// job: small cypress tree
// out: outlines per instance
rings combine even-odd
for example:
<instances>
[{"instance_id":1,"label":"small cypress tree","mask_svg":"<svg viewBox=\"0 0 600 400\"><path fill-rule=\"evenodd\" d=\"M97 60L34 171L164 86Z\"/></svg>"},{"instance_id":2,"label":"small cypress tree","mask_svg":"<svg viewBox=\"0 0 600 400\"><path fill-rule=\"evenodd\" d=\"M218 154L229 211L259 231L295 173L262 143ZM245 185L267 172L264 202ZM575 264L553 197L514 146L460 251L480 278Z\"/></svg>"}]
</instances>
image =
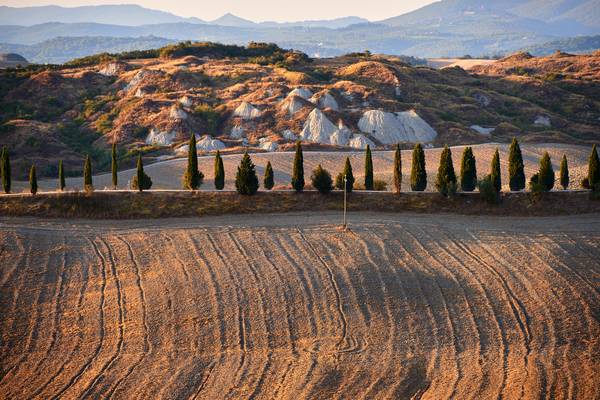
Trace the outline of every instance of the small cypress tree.
<instances>
[{"instance_id":1,"label":"small cypress tree","mask_svg":"<svg viewBox=\"0 0 600 400\"><path fill-rule=\"evenodd\" d=\"M591 154L589 158L588 171L588 182L589 188L595 191L600 189L600 161L597 150L596 145L594 145Z\"/></svg>"},{"instance_id":2,"label":"small cypress tree","mask_svg":"<svg viewBox=\"0 0 600 400\"><path fill-rule=\"evenodd\" d=\"M463 152L461 163L461 177L460 181L461 185L461 190L465 192L472 192L477 186L477 180L476 161L471 147L466 147Z\"/></svg>"},{"instance_id":3,"label":"small cypress tree","mask_svg":"<svg viewBox=\"0 0 600 400\"><path fill-rule=\"evenodd\" d=\"M501 180L500 158L498 149L496 149L495 153L492 160L491 167L491 171L490 175L492 183L497 192L501 192L502 187Z\"/></svg>"},{"instance_id":4,"label":"small cypress tree","mask_svg":"<svg viewBox=\"0 0 600 400\"><path fill-rule=\"evenodd\" d=\"M11 189L11 169L10 164L9 151L7 147L3 147L2 155L0 161L2 180L3 189L5 193L10 193Z\"/></svg>"},{"instance_id":5,"label":"small cypress tree","mask_svg":"<svg viewBox=\"0 0 600 400\"><path fill-rule=\"evenodd\" d=\"M35 165L32 165L30 171L29 175L30 191L32 195L36 194L38 190L37 178Z\"/></svg>"},{"instance_id":6,"label":"small cypress tree","mask_svg":"<svg viewBox=\"0 0 600 400\"><path fill-rule=\"evenodd\" d=\"M400 193L402 188L402 164L400 144L397 144L394 157L394 185L396 193Z\"/></svg>"},{"instance_id":7,"label":"small cypress tree","mask_svg":"<svg viewBox=\"0 0 600 400\"><path fill-rule=\"evenodd\" d=\"M59 188L60 191L64 191L65 187L66 187L65 178L63 161L61 159L59 162L58 168Z\"/></svg>"},{"instance_id":8,"label":"small cypress tree","mask_svg":"<svg viewBox=\"0 0 600 400\"><path fill-rule=\"evenodd\" d=\"M274 175L271 163L269 161L265 169L264 177L263 181L263 185L265 189L270 190L273 188L274 184Z\"/></svg>"},{"instance_id":9,"label":"small cypress tree","mask_svg":"<svg viewBox=\"0 0 600 400\"><path fill-rule=\"evenodd\" d=\"M215 157L214 170L214 185L217 190L221 190L224 188L225 180L225 173L222 158L218 149Z\"/></svg>"},{"instance_id":10,"label":"small cypress tree","mask_svg":"<svg viewBox=\"0 0 600 400\"><path fill-rule=\"evenodd\" d=\"M427 184L427 176L425 162L425 154L422 145L419 143L415 145L413 152L411 174L411 191L425 191Z\"/></svg>"},{"instance_id":11,"label":"small cypress tree","mask_svg":"<svg viewBox=\"0 0 600 400\"><path fill-rule=\"evenodd\" d=\"M236 179L235 183L238 193L244 195L253 195L257 192L259 184L258 182L258 178L255 171L255 167L250 157L246 151L237 170Z\"/></svg>"},{"instance_id":12,"label":"small cypress tree","mask_svg":"<svg viewBox=\"0 0 600 400\"><path fill-rule=\"evenodd\" d=\"M305 185L304 177L303 158L301 143L300 141L297 141L296 146L296 151L293 163L293 167L292 176L291 182L292 186L296 192L301 192Z\"/></svg>"},{"instance_id":13,"label":"small cypress tree","mask_svg":"<svg viewBox=\"0 0 600 400\"><path fill-rule=\"evenodd\" d=\"M373 166L372 156L371 152L370 145L367 145L366 149L365 158L365 181L364 179L365 190L373 191L374 187Z\"/></svg>"},{"instance_id":14,"label":"small cypress tree","mask_svg":"<svg viewBox=\"0 0 600 400\"><path fill-rule=\"evenodd\" d=\"M555 179L555 175L549 154L546 151L540 161L540 168L538 174L538 183L543 191L550 191L554 187Z\"/></svg>"},{"instance_id":15,"label":"small cypress tree","mask_svg":"<svg viewBox=\"0 0 600 400\"><path fill-rule=\"evenodd\" d=\"M190 190L198 190L202 184L204 175L199 171L198 166L197 152L196 143L196 139L194 134L192 134L189 141L188 158L187 166L186 171L183 177L183 188Z\"/></svg>"},{"instance_id":16,"label":"small cypress tree","mask_svg":"<svg viewBox=\"0 0 600 400\"><path fill-rule=\"evenodd\" d=\"M568 188L570 181L568 163L566 155L563 155L560 168L560 182L563 189L564 191Z\"/></svg>"},{"instance_id":17,"label":"small cypress tree","mask_svg":"<svg viewBox=\"0 0 600 400\"><path fill-rule=\"evenodd\" d=\"M92 172L91 160L89 155L87 155L85 160L84 167L84 190L88 192L89 192L93 191Z\"/></svg>"},{"instance_id":18,"label":"small cypress tree","mask_svg":"<svg viewBox=\"0 0 600 400\"><path fill-rule=\"evenodd\" d=\"M338 174L336 178L336 187L340 190L344 190L344 177L346 177L346 190L349 194L352 192L355 180L353 173L352 167L348 156L345 162L344 170Z\"/></svg>"},{"instance_id":19,"label":"small cypress tree","mask_svg":"<svg viewBox=\"0 0 600 400\"><path fill-rule=\"evenodd\" d=\"M113 189L117 189L118 183L118 173L117 175L118 169L117 158L116 143L113 143L112 147L111 158L111 163L112 181Z\"/></svg>"},{"instance_id":20,"label":"small cypress tree","mask_svg":"<svg viewBox=\"0 0 600 400\"><path fill-rule=\"evenodd\" d=\"M152 185L152 181L150 177L144 172L142 159L142 155L138 154L136 174L133 178L131 182L131 188L135 190L139 190L140 192L151 189Z\"/></svg>"},{"instance_id":21,"label":"small cypress tree","mask_svg":"<svg viewBox=\"0 0 600 400\"><path fill-rule=\"evenodd\" d=\"M509 185L511 191L519 191L525 189L525 181L524 164L520 147L517 139L514 137L510 147L509 156Z\"/></svg>"},{"instance_id":22,"label":"small cypress tree","mask_svg":"<svg viewBox=\"0 0 600 400\"><path fill-rule=\"evenodd\" d=\"M448 196L456 192L456 177L453 165L451 149L446 145L441 153L440 162L436 179L436 187L441 194L445 196Z\"/></svg>"},{"instance_id":23,"label":"small cypress tree","mask_svg":"<svg viewBox=\"0 0 600 400\"><path fill-rule=\"evenodd\" d=\"M312 172L311 180L312 186L318 190L322 194L327 194L331 192L333 188L332 183L332 179L330 174L327 170L323 169L320 163L317 168Z\"/></svg>"}]
</instances>

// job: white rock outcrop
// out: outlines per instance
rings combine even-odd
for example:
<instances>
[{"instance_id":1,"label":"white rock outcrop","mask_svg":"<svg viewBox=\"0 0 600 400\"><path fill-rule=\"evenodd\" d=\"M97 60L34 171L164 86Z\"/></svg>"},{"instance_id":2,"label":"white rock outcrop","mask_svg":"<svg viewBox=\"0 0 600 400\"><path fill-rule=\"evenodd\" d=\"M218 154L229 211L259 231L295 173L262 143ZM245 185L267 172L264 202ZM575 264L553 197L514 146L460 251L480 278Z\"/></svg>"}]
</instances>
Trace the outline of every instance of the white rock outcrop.
<instances>
[{"instance_id":1,"label":"white rock outcrop","mask_svg":"<svg viewBox=\"0 0 600 400\"><path fill-rule=\"evenodd\" d=\"M135 97L140 98L144 97L146 94L146 92L140 88L138 88L134 94Z\"/></svg>"},{"instance_id":2,"label":"white rock outcrop","mask_svg":"<svg viewBox=\"0 0 600 400\"><path fill-rule=\"evenodd\" d=\"M540 115L538 116L537 116L534 122L534 125L542 126L546 127L550 127L552 126L551 122L550 117L544 115Z\"/></svg>"},{"instance_id":3,"label":"white rock outcrop","mask_svg":"<svg viewBox=\"0 0 600 400\"><path fill-rule=\"evenodd\" d=\"M313 95L312 91L306 88L299 88L301 87L293 89L290 93L289 93L287 97L296 96L300 97L308 101Z\"/></svg>"},{"instance_id":4,"label":"white rock outcrop","mask_svg":"<svg viewBox=\"0 0 600 400\"><path fill-rule=\"evenodd\" d=\"M121 64L113 62L114 63L109 63L99 70L98 73L105 76L117 76L120 72L124 70L124 66Z\"/></svg>"},{"instance_id":5,"label":"white rock outcrop","mask_svg":"<svg viewBox=\"0 0 600 400\"><path fill-rule=\"evenodd\" d=\"M486 95L482 93L475 93L473 96L473 98L477 101L480 106L484 107L488 107L491 103L491 99Z\"/></svg>"},{"instance_id":6,"label":"white rock outcrop","mask_svg":"<svg viewBox=\"0 0 600 400\"><path fill-rule=\"evenodd\" d=\"M352 133L350 129L346 127L341 118L338 123L338 128L336 132L331 136L330 140L330 144L334 145L343 146L347 146L351 137L352 137Z\"/></svg>"},{"instance_id":7,"label":"white rock outcrop","mask_svg":"<svg viewBox=\"0 0 600 400\"><path fill-rule=\"evenodd\" d=\"M190 97L186 96L179 98L179 104L180 104L184 107L188 108L192 107L193 103L192 99Z\"/></svg>"},{"instance_id":8,"label":"white rock outcrop","mask_svg":"<svg viewBox=\"0 0 600 400\"><path fill-rule=\"evenodd\" d=\"M400 142L404 142L415 143L419 142L423 143L433 141L437 136L437 132L413 110L404 112L390 113L377 110L372 110L364 113L358 124L360 130L376 139L383 144L394 144Z\"/></svg>"},{"instance_id":9,"label":"white rock outcrop","mask_svg":"<svg viewBox=\"0 0 600 400\"><path fill-rule=\"evenodd\" d=\"M210 135L206 135L200 138L196 134L196 141L197 139L196 148L197 151L207 151L205 152L220 150L225 149L225 144L219 140L214 138ZM175 149L176 153L180 154L187 153L189 149L189 144L185 144Z\"/></svg>"},{"instance_id":10,"label":"white rock outcrop","mask_svg":"<svg viewBox=\"0 0 600 400\"><path fill-rule=\"evenodd\" d=\"M261 111L249 103L244 101L235 109L233 115L240 118L247 120L259 118L262 114Z\"/></svg>"},{"instance_id":11,"label":"white rock outcrop","mask_svg":"<svg viewBox=\"0 0 600 400\"><path fill-rule=\"evenodd\" d=\"M173 120L184 120L188 118L188 114L182 109L178 106L177 105L173 105L170 110L169 114L169 118Z\"/></svg>"},{"instance_id":12,"label":"white rock outcrop","mask_svg":"<svg viewBox=\"0 0 600 400\"><path fill-rule=\"evenodd\" d=\"M311 142L328 144L331 142L331 138L339 129L316 107L308 116L307 120L305 122L303 130L300 136L302 139Z\"/></svg>"},{"instance_id":13,"label":"white rock outcrop","mask_svg":"<svg viewBox=\"0 0 600 400\"><path fill-rule=\"evenodd\" d=\"M263 138L259 139L259 148L269 152L276 151L278 147L278 145L276 142L272 141L267 138Z\"/></svg>"},{"instance_id":14,"label":"white rock outcrop","mask_svg":"<svg viewBox=\"0 0 600 400\"><path fill-rule=\"evenodd\" d=\"M314 104L318 107L322 109L328 108L335 111L339 111L339 106L337 102L333 96L327 91L316 94L310 98L310 102Z\"/></svg>"},{"instance_id":15,"label":"white rock outcrop","mask_svg":"<svg viewBox=\"0 0 600 400\"><path fill-rule=\"evenodd\" d=\"M296 141L298 138L296 134L292 131L288 129L282 132L282 136L285 140L292 141Z\"/></svg>"},{"instance_id":16,"label":"white rock outcrop","mask_svg":"<svg viewBox=\"0 0 600 400\"><path fill-rule=\"evenodd\" d=\"M176 136L176 132L172 131L171 132L167 131L160 131L153 127L145 139L145 143L149 145L159 145L168 146L172 144L174 139Z\"/></svg>"},{"instance_id":17,"label":"white rock outcrop","mask_svg":"<svg viewBox=\"0 0 600 400\"><path fill-rule=\"evenodd\" d=\"M242 138L244 133L244 128L241 126L237 125L233 127L230 132L230 137L233 139L240 139Z\"/></svg>"},{"instance_id":18,"label":"white rock outcrop","mask_svg":"<svg viewBox=\"0 0 600 400\"><path fill-rule=\"evenodd\" d=\"M365 136L361 134L355 134L350 140L348 143L348 146L353 148L360 149L366 149L367 145L368 145L372 148L376 147L375 146L374 142Z\"/></svg>"},{"instance_id":19,"label":"white rock outcrop","mask_svg":"<svg viewBox=\"0 0 600 400\"><path fill-rule=\"evenodd\" d=\"M134 88L138 85L147 77L153 75L160 75L160 73L156 71L146 70L142 69L135 74L128 84L125 89L130 90Z\"/></svg>"},{"instance_id":20,"label":"white rock outcrop","mask_svg":"<svg viewBox=\"0 0 600 400\"><path fill-rule=\"evenodd\" d=\"M481 135L486 136L491 136L492 132L496 129L494 128L488 128L477 125L471 125L470 128Z\"/></svg>"},{"instance_id":21,"label":"white rock outcrop","mask_svg":"<svg viewBox=\"0 0 600 400\"><path fill-rule=\"evenodd\" d=\"M303 108L305 104L303 102L301 97L297 96L288 96L287 98L282 101L280 108L288 113L288 115L292 116Z\"/></svg>"}]
</instances>

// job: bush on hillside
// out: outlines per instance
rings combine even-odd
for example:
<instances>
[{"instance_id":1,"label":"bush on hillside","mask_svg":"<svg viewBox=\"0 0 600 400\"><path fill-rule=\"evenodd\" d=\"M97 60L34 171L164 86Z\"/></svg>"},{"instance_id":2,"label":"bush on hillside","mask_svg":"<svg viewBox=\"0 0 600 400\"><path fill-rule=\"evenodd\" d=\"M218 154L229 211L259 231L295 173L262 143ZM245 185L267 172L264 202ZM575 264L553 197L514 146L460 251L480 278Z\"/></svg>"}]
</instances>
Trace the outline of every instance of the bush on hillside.
<instances>
[{"instance_id":1,"label":"bush on hillside","mask_svg":"<svg viewBox=\"0 0 600 400\"><path fill-rule=\"evenodd\" d=\"M330 173L326 170L319 164L316 169L312 173L311 180L312 186L316 189L322 194L326 194L330 193L333 189L332 180Z\"/></svg>"}]
</instances>

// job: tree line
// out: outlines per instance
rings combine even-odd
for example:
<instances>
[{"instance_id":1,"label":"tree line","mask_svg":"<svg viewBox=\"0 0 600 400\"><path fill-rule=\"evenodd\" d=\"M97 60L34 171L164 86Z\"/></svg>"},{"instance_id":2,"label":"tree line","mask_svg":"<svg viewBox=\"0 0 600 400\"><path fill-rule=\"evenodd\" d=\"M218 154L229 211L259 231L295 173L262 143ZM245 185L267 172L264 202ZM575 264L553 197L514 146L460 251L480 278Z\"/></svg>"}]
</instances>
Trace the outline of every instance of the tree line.
<instances>
[{"instance_id":1,"label":"tree line","mask_svg":"<svg viewBox=\"0 0 600 400\"><path fill-rule=\"evenodd\" d=\"M490 173L478 181L475 155L471 147L466 147L462 154L459 177L455 172L451 149L445 145L441 154L435 185L438 192L449 197L459 192L472 192L477 188L484 199L491 202L497 201L502 190L501 180L500 156L497 148L494 154L490 167ZM324 194L331 192L335 188L352 192L355 182L350 158L347 157L342 171L333 180L330 172L319 165L313 170L310 179L313 188ZM526 179L523 159L518 140L514 137L509 150L508 182L511 191L523 191L526 187ZM237 192L243 195L253 195L258 191L259 181L254 164L246 151L237 169L235 184ZM187 168L182 178L182 187L187 190L198 191L204 180L204 174L199 170L195 135L192 134L188 144ZM529 179L529 189L533 192L546 192L552 190L555 184L556 177L549 153L545 152L539 162L539 171ZM410 178L410 190L417 192L424 191L427 186L427 176L424 150L422 144L416 144L413 150ZM581 187L595 191L600 191L600 162L596 146L594 145L588 161L588 175L581 183ZM302 192L306 184L304 174L304 162L301 142L297 141L295 148L295 154L292 167L291 187L297 192ZM152 179L144 171L142 155L138 154L136 174L131 178L131 188L140 192L152 188ZM4 146L0 159L2 183L5 194L11 192L11 172L9 150ZM374 178L373 163L371 149L368 145L365 152L364 190L374 190L377 182ZM396 145L393 167L393 183L395 192L400 193L402 189L402 157L400 145ZM214 161L214 185L216 190L223 190L225 183L225 171L220 151L217 151ZM83 189L88 192L93 192L91 157L87 156L84 162ZM560 166L559 181L563 189L567 189L570 183L569 170L567 156L563 155ZM111 169L112 185L115 190L118 185L118 165L116 145L113 143ZM275 185L274 173L270 161L264 170L263 187L270 191ZM38 190L35 164L32 165L29 173L30 191L34 196ZM58 189L64 192L66 185L63 161L59 161L58 170Z\"/></svg>"}]
</instances>

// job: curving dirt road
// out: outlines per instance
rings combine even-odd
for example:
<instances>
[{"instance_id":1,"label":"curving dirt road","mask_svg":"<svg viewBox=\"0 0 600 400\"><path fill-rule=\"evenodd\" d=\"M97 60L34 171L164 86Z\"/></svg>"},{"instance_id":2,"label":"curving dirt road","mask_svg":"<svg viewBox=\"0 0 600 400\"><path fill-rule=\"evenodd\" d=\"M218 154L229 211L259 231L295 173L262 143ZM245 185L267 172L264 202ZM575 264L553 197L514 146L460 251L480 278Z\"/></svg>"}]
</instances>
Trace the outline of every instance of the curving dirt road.
<instances>
[{"instance_id":1,"label":"curving dirt road","mask_svg":"<svg viewBox=\"0 0 600 400\"><path fill-rule=\"evenodd\" d=\"M548 218L507 218L434 215L350 214L351 231L340 231L338 213L303 213L271 216L235 216L145 221L74 221L24 219L0 219L0 398L15 399L135 398L222 399L347 399L444 398L501 399L598 399L600 393L600 215Z\"/></svg>"}]
</instances>

